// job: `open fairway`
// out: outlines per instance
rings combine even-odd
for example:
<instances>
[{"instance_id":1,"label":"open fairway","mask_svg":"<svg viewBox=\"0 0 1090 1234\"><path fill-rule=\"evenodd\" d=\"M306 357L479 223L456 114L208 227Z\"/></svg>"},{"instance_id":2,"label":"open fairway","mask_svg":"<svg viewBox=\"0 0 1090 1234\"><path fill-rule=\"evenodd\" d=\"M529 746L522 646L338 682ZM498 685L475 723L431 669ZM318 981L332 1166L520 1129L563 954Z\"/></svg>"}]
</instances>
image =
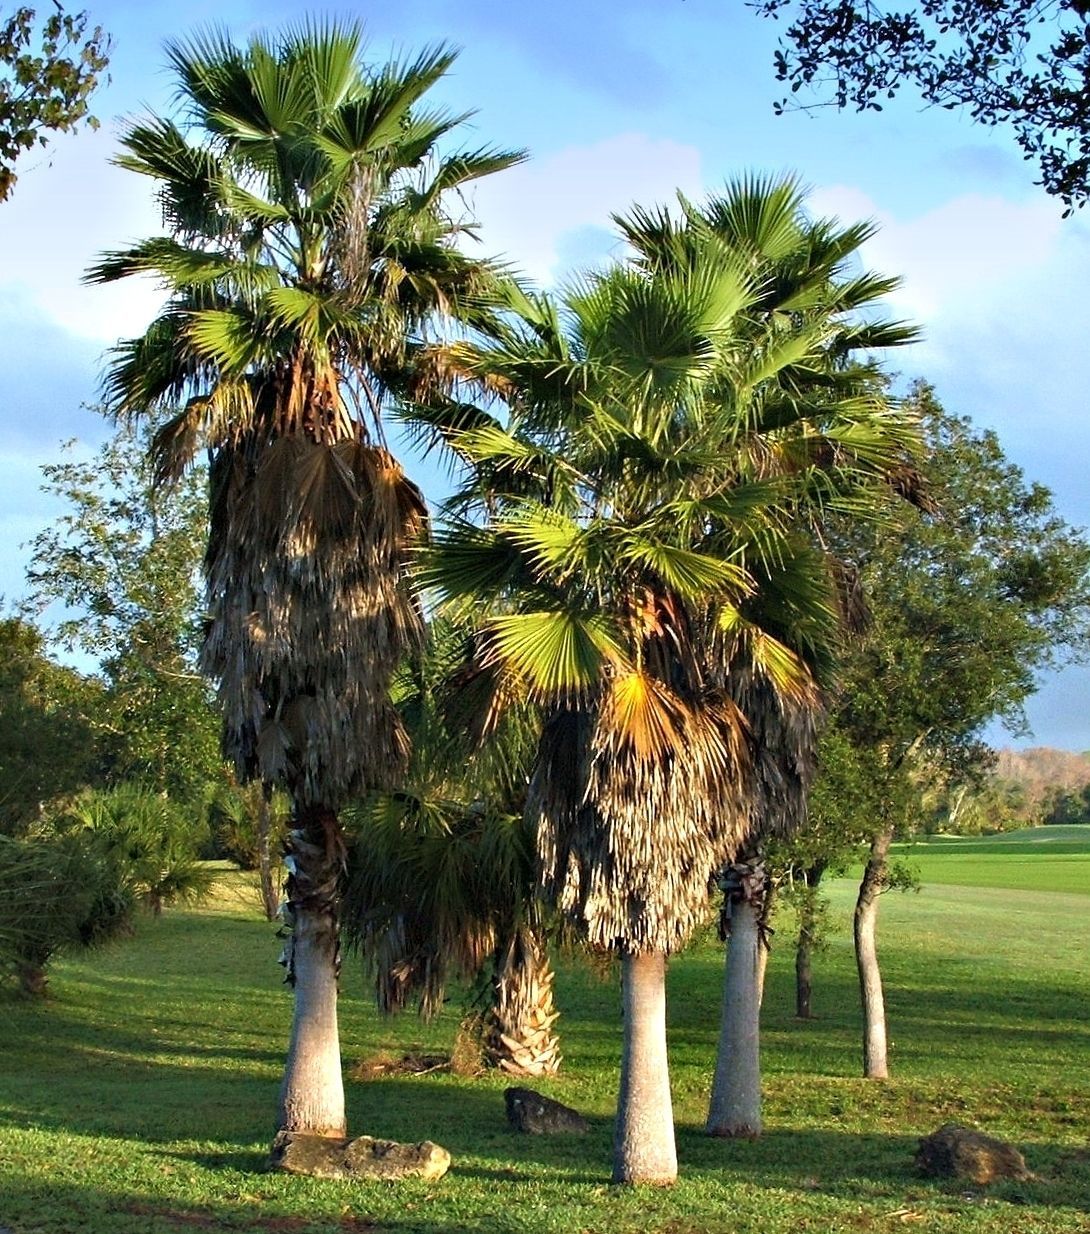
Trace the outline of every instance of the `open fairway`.
<instances>
[{"instance_id":1,"label":"open fairway","mask_svg":"<svg viewBox=\"0 0 1090 1234\"><path fill-rule=\"evenodd\" d=\"M904 849L902 853L917 867L924 884L949 884L1069 893L1090 896L1090 825L1036 827L998 835L970 837L948 836L932 837Z\"/></svg>"},{"instance_id":2,"label":"open fairway","mask_svg":"<svg viewBox=\"0 0 1090 1234\"><path fill-rule=\"evenodd\" d=\"M591 1115L593 1132L583 1140L518 1137L504 1123L501 1076L467 1079L440 1072L348 1082L350 1129L405 1140L432 1138L451 1149L455 1166L440 1184L358 1186L263 1173L290 1011L271 927L258 919L238 875L227 878L215 903L143 923L136 940L55 967L50 1002L5 1005L5 1061L0 1078L0 1225L19 1234L174 1234L188 1230L331 1232L646 1232L931 1230L1025 1234L1090 1230L1090 895L1085 884L1090 842L1064 837L1058 854L1077 881L1081 842L1083 883L1058 892L1051 847L1014 840L943 842L917 849L926 884L921 894L885 897L880 932L889 1003L893 1080L880 1084L859 1079L859 1017L848 925L853 886L845 880L831 885L834 936L815 964L815 1022L794 1021L789 918L781 921L765 1003L766 1136L756 1143L711 1141L702 1134L717 1027L722 952L710 937L673 962L670 975L672 1062L681 1180L673 1190L619 1189L607 1185L619 1038L617 974L595 975L576 962L561 965L558 996L565 1057L562 1076L539 1087ZM911 1167L916 1138L946 1121L968 1122L1014 1142L1024 1151L1036 1181L980 1190L920 1180ZM346 1067L384 1052L448 1050L460 1009L452 1005L437 1022L379 1021L350 962L346 968L343 1031ZM957 867L971 885L950 885L944 875Z\"/></svg>"}]
</instances>

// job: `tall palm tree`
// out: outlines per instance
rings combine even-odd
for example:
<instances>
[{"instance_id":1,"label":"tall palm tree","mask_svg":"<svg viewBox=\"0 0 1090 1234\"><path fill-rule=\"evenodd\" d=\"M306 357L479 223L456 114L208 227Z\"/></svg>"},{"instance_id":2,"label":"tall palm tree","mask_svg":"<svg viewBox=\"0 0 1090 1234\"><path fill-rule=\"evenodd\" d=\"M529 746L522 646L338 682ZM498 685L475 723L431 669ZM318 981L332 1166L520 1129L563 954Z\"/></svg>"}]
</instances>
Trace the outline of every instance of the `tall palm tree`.
<instances>
[{"instance_id":1,"label":"tall palm tree","mask_svg":"<svg viewBox=\"0 0 1090 1234\"><path fill-rule=\"evenodd\" d=\"M874 302L896 286L897 280L862 270L857 250L875 232L872 224L843 225L835 220L809 218L798 181L746 177L727 184L724 191L699 204L680 198L677 216L636 210L619 224L642 264L652 269L674 270L692 264L710 242L742 256L760 289L753 320L766 326L786 317L824 332L824 345L812 350L805 363L788 366L780 375L786 396L855 398L882 391L882 379L870 360L873 351L912 342L917 334L910 326L872 319ZM761 926L769 892L762 849L802 827L816 759L818 695L801 708L779 693L742 659L731 671L735 697L746 717L754 750L750 833L733 863L720 874L728 948L720 1040L708 1120L711 1134L752 1136L760 1133L759 1011L765 949ZM891 485L909 496L915 490L908 458L893 459L891 469L862 478L826 461L819 471L820 500L804 494L793 514L795 524L822 545L821 522L833 492L842 485L841 501L850 496L852 517L877 519L886 508ZM791 629L789 598L775 596L775 580L770 578L757 594L763 609L761 621L804 658L817 681L828 682L839 634L837 621L806 630ZM795 421L780 425L781 456L766 459L765 470L795 465L784 446L805 422ZM848 576L843 566L830 558L826 567L842 584ZM838 610L849 621L853 615L843 585Z\"/></svg>"},{"instance_id":2,"label":"tall palm tree","mask_svg":"<svg viewBox=\"0 0 1090 1234\"><path fill-rule=\"evenodd\" d=\"M420 103L454 59L443 47L374 70L362 63L362 32L352 23L301 24L278 37L258 35L240 50L219 32L167 47L182 105L179 121L156 117L130 125L118 164L150 179L159 193L168 234L103 257L88 278L104 282L150 271L165 285L169 299L144 334L116 347L105 386L115 412L138 415L157 405L185 404L154 439L161 477L178 475L202 448L210 452L211 519L207 555L208 621L201 662L220 687L224 748L242 782L257 779L286 788L294 804L287 884L287 974L295 989L295 1014L279 1113L280 1129L343 1136L345 1124L336 1017L338 953L336 904L344 847L337 810L352 795L390 782L406 763L406 734L387 696L390 675L421 624L402 577L405 554L426 520L423 499L384 444L381 416L388 394L426 381L418 362L427 325L437 311L468 312L492 278L487 266L463 256L454 242L462 229L449 206L460 185L518 161L516 154L483 150L439 156L437 147L462 118Z\"/></svg>"},{"instance_id":3,"label":"tall palm tree","mask_svg":"<svg viewBox=\"0 0 1090 1234\"><path fill-rule=\"evenodd\" d=\"M615 1181L671 1182L677 1172L665 1045L664 964L706 912L709 879L733 857L750 827L751 767L747 722L728 686L731 666L742 661L800 706L813 698L815 684L803 657L760 621L760 598L773 583L800 631L827 627L835 605L824 557L794 520L799 503L843 498L847 478L883 473L913 442L913 430L874 389L796 388L791 376L826 365L829 325L798 312L763 313L763 272L748 257L708 234L681 261L629 263L571 289L560 303L512 292L517 317L494 345L449 349L451 364L506 404L507 424L462 406L429 416L472 467L463 505L479 494L485 524L463 517L440 531L423 577L453 604L468 600L478 615L477 668L499 710L509 698L530 697L540 706L544 723L527 805L537 829L544 892L594 945L622 956L625 1035L614 1159Z\"/></svg>"}]
</instances>

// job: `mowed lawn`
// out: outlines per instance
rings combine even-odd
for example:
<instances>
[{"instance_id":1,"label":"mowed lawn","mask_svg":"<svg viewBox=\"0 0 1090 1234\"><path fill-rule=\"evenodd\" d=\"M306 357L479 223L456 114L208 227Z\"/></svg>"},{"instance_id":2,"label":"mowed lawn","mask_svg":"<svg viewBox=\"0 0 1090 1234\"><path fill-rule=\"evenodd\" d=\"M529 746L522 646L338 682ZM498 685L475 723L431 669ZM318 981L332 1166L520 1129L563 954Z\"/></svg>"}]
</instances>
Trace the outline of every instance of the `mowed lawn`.
<instances>
[{"instance_id":1,"label":"mowed lawn","mask_svg":"<svg viewBox=\"0 0 1090 1234\"><path fill-rule=\"evenodd\" d=\"M682 1180L670 1191L612 1188L607 1181L619 1038L617 972L568 958L559 965L565 1059L562 1075L539 1087L589 1114L593 1131L583 1140L518 1137L504 1125L501 1076L468 1079L441 1072L347 1081L352 1131L408 1140L434 1138L453 1152L453 1170L440 1184L363 1185L288 1178L263 1172L290 1012L273 929L257 917L242 877L227 876L214 903L144 922L133 941L55 966L50 1002L0 1005L5 1030L0 1079L0 1228L18 1234L163 1234L207 1230L358 1234L388 1232L663 1234L919 1230L1019 1234L1090 1231L1090 829L1056 837L938 842L914 849L925 883L922 892L884 897L880 935L890 1017L893 1079L881 1084L859 1079L859 1020L849 926L853 887L846 879L831 884L830 940L815 964L815 1022L794 1021L789 915L779 920L763 1015L767 1134L755 1143L712 1141L702 1134L716 1035L723 953L710 935L671 963L671 1060ZM947 1120L973 1124L1017 1143L1037 1177L1031 1182L981 1189L920 1179L911 1166L917 1139ZM346 964L342 1027L346 1067L384 1055L448 1050L462 1009L456 999L436 1022L378 1020L351 960Z\"/></svg>"},{"instance_id":2,"label":"mowed lawn","mask_svg":"<svg viewBox=\"0 0 1090 1234\"><path fill-rule=\"evenodd\" d=\"M1090 896L1090 824L1040 827L995 836L979 837L933 837L902 850L901 854L918 867L922 880L929 884L948 884L1063 892Z\"/></svg>"}]
</instances>

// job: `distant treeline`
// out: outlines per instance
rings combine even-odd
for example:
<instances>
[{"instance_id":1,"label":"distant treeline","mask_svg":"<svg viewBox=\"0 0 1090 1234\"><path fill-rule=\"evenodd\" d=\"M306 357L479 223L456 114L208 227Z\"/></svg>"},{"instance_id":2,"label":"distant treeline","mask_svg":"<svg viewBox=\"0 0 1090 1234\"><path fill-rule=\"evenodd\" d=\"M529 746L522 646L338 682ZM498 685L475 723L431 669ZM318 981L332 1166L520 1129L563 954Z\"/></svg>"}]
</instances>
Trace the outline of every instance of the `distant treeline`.
<instances>
[{"instance_id":1,"label":"distant treeline","mask_svg":"<svg viewBox=\"0 0 1090 1234\"><path fill-rule=\"evenodd\" d=\"M999 750L991 784L1015 821L1030 825L1090 822L1090 753L1075 753L1044 747L1021 750Z\"/></svg>"}]
</instances>

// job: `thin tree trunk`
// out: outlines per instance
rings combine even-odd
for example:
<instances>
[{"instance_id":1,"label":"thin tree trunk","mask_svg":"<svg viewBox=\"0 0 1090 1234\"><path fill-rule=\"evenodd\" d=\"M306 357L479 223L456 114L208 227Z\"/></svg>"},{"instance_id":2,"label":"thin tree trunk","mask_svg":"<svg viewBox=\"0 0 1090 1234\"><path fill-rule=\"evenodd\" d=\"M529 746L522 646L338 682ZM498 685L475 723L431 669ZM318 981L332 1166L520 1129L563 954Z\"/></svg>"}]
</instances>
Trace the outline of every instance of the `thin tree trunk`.
<instances>
[{"instance_id":1,"label":"thin tree trunk","mask_svg":"<svg viewBox=\"0 0 1090 1234\"><path fill-rule=\"evenodd\" d=\"M812 956L817 940L818 919L816 909L818 890L826 864L822 862L807 868L803 873L804 894L799 905L799 927L796 945L795 968L796 990L796 1018L807 1020L812 1019Z\"/></svg>"},{"instance_id":2,"label":"thin tree trunk","mask_svg":"<svg viewBox=\"0 0 1090 1234\"><path fill-rule=\"evenodd\" d=\"M759 1051L760 961L761 946L759 925L760 911L756 903L743 895L733 904L727 945L726 976L724 984L719 1045L706 1131L713 1136L756 1138L761 1134L761 1089Z\"/></svg>"},{"instance_id":3,"label":"thin tree trunk","mask_svg":"<svg viewBox=\"0 0 1090 1234\"><path fill-rule=\"evenodd\" d=\"M271 922L277 918L279 911L279 898L271 849L271 805L273 794L273 785L267 781L262 781L258 806L257 845L261 897L266 919Z\"/></svg>"},{"instance_id":4,"label":"thin tree trunk","mask_svg":"<svg viewBox=\"0 0 1090 1234\"><path fill-rule=\"evenodd\" d=\"M887 826L872 838L869 856L859 890L854 916L854 937L863 1013L863 1068L865 1077L879 1079L888 1078L886 1023L882 984L876 948L876 928L880 895L885 882L888 855L893 837L893 826Z\"/></svg>"},{"instance_id":5,"label":"thin tree trunk","mask_svg":"<svg viewBox=\"0 0 1090 1234\"><path fill-rule=\"evenodd\" d=\"M333 812L315 806L301 813L289 843L286 917L292 930L287 951L288 981L294 985L294 1011L287 1062L280 1095L278 1129L336 1137L347 1135L337 1016L339 947L336 899L342 859L339 825Z\"/></svg>"},{"instance_id":6,"label":"thin tree trunk","mask_svg":"<svg viewBox=\"0 0 1090 1234\"><path fill-rule=\"evenodd\" d=\"M552 1028L558 1017L553 1000L554 975L549 963L547 946L540 933L530 926L522 925L515 930L499 958L494 985L492 1006L488 1013L484 1038L486 1061L510 1074L523 1077L555 1074L560 1065L559 1036Z\"/></svg>"},{"instance_id":7,"label":"thin tree trunk","mask_svg":"<svg viewBox=\"0 0 1090 1234\"><path fill-rule=\"evenodd\" d=\"M759 912L758 925L757 987L758 999L758 1010L762 1006L768 962L770 954L771 922L775 901L776 889L770 878L766 878L764 892Z\"/></svg>"},{"instance_id":8,"label":"thin tree trunk","mask_svg":"<svg viewBox=\"0 0 1090 1234\"><path fill-rule=\"evenodd\" d=\"M659 952L637 955L625 952L622 957L623 1045L617 1118L615 1123L613 1182L618 1183L648 1183L667 1186L677 1180L677 1164L666 1040L665 954Z\"/></svg>"}]
</instances>

